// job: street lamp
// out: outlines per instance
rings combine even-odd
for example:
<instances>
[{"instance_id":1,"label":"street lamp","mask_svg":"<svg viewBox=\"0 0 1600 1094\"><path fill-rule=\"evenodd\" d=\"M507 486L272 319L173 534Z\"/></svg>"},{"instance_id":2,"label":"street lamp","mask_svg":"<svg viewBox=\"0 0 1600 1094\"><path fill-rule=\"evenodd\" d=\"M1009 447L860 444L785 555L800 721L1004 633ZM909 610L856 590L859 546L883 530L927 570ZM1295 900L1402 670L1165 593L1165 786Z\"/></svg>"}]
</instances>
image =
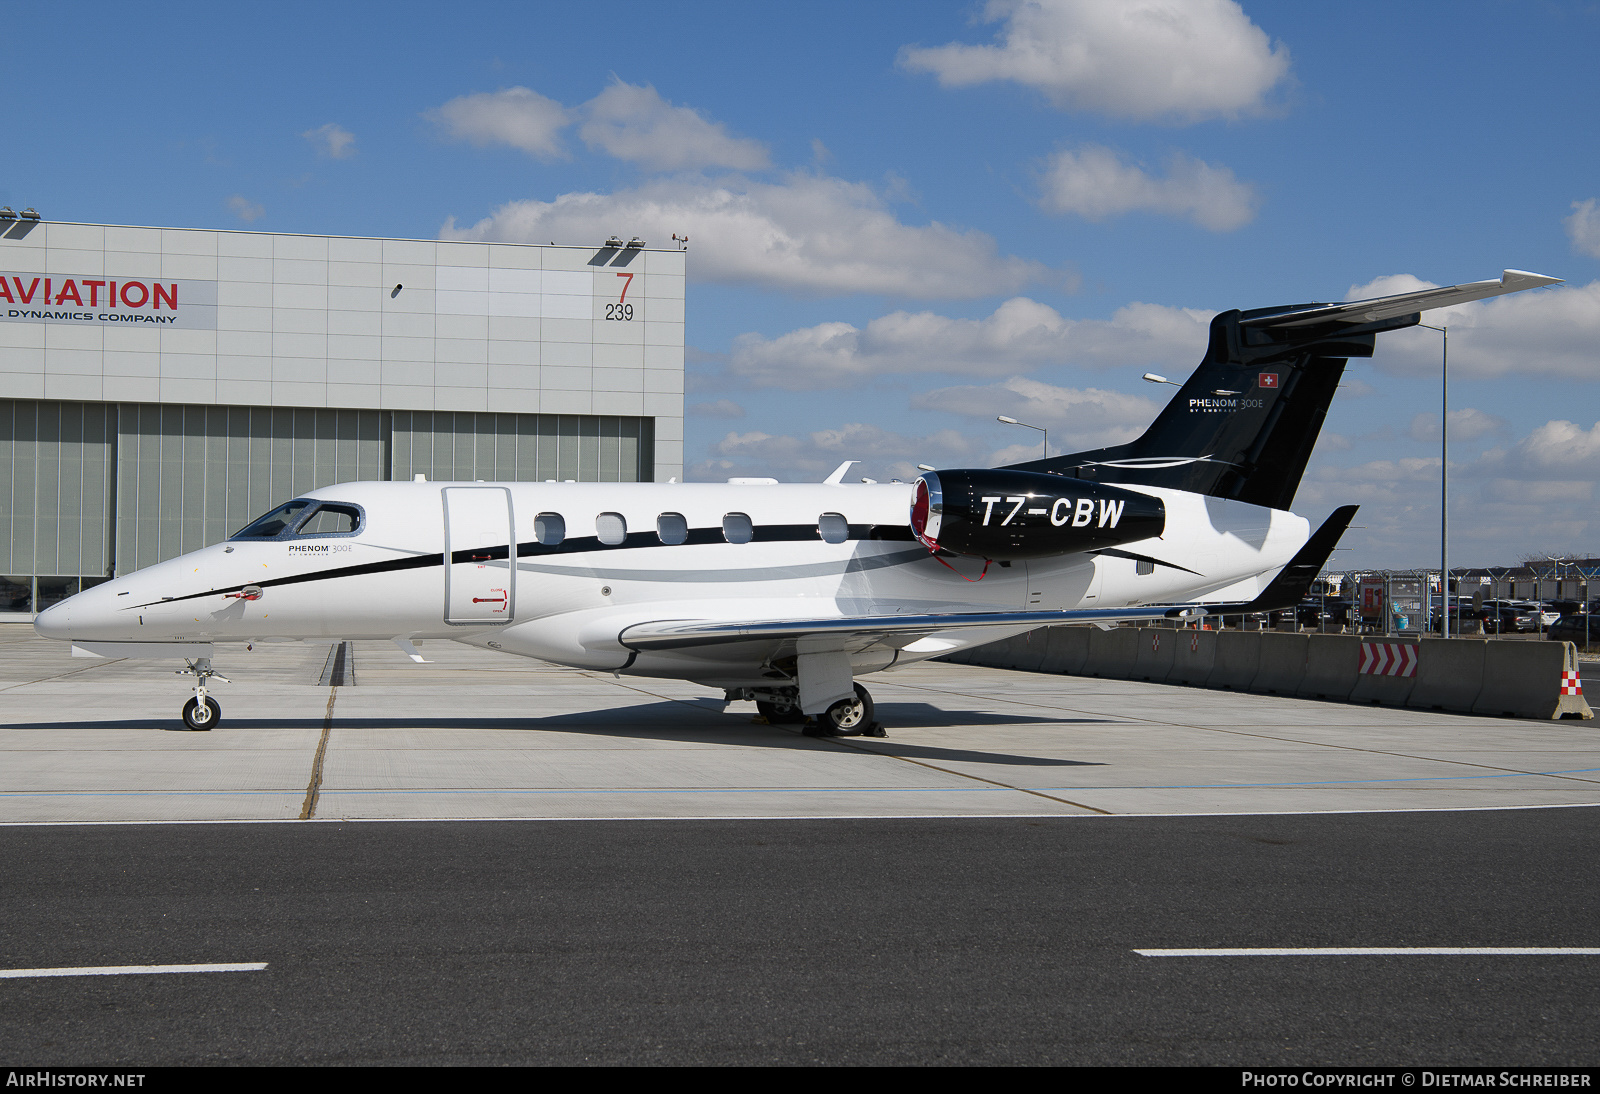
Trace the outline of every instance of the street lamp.
<instances>
[{"instance_id":1,"label":"street lamp","mask_svg":"<svg viewBox=\"0 0 1600 1094\"><path fill-rule=\"evenodd\" d=\"M1443 339L1442 355L1441 474L1441 638L1448 638L1450 633L1448 610L1449 587L1448 544L1448 327L1419 324L1417 325L1441 332Z\"/></svg>"},{"instance_id":2,"label":"street lamp","mask_svg":"<svg viewBox=\"0 0 1600 1094\"><path fill-rule=\"evenodd\" d=\"M1048 458L1048 433L1046 428L1021 422L1014 418L1007 416L998 416L997 419L1001 423L1025 427L1038 430L1043 434L1043 458Z\"/></svg>"}]
</instances>

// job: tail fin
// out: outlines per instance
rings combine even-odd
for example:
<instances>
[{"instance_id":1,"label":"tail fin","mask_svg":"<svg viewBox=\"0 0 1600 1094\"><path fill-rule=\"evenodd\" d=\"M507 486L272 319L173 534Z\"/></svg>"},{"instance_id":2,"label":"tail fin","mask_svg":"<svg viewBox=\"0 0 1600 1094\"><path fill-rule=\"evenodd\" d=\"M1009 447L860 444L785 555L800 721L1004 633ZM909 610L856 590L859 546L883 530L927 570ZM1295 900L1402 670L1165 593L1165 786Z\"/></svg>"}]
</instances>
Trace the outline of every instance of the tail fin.
<instances>
[{"instance_id":1,"label":"tail fin","mask_svg":"<svg viewBox=\"0 0 1600 1094\"><path fill-rule=\"evenodd\" d=\"M1372 356L1378 333L1417 325L1421 311L1554 283L1560 280L1508 269L1500 279L1348 303L1296 305L1220 313L1211 323L1209 346L1201 364L1142 436L1126 444L1019 464L1012 468L1121 484L1169 487L1282 510L1291 505L1348 358Z\"/></svg>"}]
</instances>

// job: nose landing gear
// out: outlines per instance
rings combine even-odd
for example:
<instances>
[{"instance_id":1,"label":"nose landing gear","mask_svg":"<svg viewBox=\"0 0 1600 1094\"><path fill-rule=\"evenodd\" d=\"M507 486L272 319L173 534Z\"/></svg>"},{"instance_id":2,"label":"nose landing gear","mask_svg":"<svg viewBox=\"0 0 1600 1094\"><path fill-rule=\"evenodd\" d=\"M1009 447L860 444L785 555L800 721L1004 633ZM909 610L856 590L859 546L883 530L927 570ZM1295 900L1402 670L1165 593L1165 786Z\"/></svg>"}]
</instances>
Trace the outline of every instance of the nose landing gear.
<instances>
[{"instance_id":1,"label":"nose landing gear","mask_svg":"<svg viewBox=\"0 0 1600 1094\"><path fill-rule=\"evenodd\" d=\"M195 677L195 695L182 707L182 719L188 729L194 731L209 731L219 724L221 711L219 703L207 694L207 682L212 678L225 683L232 681L211 669L211 658L203 657L186 661L186 668L174 672L178 675L191 675Z\"/></svg>"}]
</instances>

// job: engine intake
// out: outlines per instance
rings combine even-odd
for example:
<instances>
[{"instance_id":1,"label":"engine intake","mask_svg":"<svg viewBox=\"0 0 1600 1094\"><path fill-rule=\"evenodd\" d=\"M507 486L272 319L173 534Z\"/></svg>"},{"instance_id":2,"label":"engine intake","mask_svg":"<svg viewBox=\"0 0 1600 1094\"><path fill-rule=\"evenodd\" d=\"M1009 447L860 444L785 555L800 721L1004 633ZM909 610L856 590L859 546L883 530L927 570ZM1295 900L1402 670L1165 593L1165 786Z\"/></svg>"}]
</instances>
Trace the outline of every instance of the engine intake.
<instances>
[{"instance_id":1,"label":"engine intake","mask_svg":"<svg viewBox=\"0 0 1600 1094\"><path fill-rule=\"evenodd\" d=\"M1162 535L1165 527L1165 508L1160 498L1111 486L1049 474L1000 469L930 471L917 480L910 521L914 534L927 546L965 556L1006 561L1049 557L1107 548Z\"/></svg>"}]
</instances>

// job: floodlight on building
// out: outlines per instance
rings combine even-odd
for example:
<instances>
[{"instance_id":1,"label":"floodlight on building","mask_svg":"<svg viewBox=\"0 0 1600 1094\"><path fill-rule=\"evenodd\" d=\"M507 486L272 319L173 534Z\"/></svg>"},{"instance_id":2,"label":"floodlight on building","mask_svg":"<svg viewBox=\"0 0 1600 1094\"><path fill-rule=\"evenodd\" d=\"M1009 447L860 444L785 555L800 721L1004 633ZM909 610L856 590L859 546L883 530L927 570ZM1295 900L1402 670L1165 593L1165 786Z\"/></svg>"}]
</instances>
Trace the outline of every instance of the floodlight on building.
<instances>
[{"instance_id":1,"label":"floodlight on building","mask_svg":"<svg viewBox=\"0 0 1600 1094\"><path fill-rule=\"evenodd\" d=\"M16 220L17 214L8 206L0 207L0 220Z\"/></svg>"},{"instance_id":2,"label":"floodlight on building","mask_svg":"<svg viewBox=\"0 0 1600 1094\"><path fill-rule=\"evenodd\" d=\"M607 239L603 245L606 247L621 248L623 244L622 240L618 237L614 235Z\"/></svg>"},{"instance_id":3,"label":"floodlight on building","mask_svg":"<svg viewBox=\"0 0 1600 1094\"><path fill-rule=\"evenodd\" d=\"M632 237L626 245L626 249L642 249L648 244L638 237Z\"/></svg>"},{"instance_id":4,"label":"floodlight on building","mask_svg":"<svg viewBox=\"0 0 1600 1094\"><path fill-rule=\"evenodd\" d=\"M31 207L22 211L21 218L34 221L39 221L42 217Z\"/></svg>"}]
</instances>

